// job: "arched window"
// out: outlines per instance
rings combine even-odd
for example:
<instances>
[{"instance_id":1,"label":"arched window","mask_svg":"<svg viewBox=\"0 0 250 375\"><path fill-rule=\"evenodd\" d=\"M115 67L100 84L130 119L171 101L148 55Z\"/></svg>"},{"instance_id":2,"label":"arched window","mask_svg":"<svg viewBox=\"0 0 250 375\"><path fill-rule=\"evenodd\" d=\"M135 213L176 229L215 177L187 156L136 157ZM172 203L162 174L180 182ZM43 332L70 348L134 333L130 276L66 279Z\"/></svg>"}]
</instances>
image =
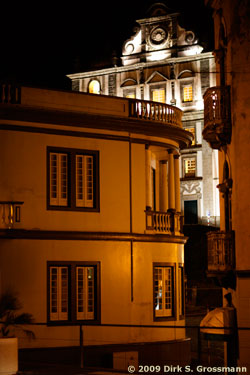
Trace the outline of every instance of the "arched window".
<instances>
[{"instance_id":1,"label":"arched window","mask_svg":"<svg viewBox=\"0 0 250 375\"><path fill-rule=\"evenodd\" d=\"M100 94L100 82L97 80L91 80L89 84L88 91L90 93L96 94Z\"/></svg>"}]
</instances>

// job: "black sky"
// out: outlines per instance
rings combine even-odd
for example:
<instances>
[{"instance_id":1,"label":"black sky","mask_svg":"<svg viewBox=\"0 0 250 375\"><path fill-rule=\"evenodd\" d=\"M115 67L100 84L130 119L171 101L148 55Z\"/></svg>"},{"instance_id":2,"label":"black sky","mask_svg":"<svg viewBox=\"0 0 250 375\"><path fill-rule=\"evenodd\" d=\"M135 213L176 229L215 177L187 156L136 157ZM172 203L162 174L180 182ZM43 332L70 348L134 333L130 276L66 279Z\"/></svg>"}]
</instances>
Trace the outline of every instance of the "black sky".
<instances>
[{"instance_id":1,"label":"black sky","mask_svg":"<svg viewBox=\"0 0 250 375\"><path fill-rule=\"evenodd\" d=\"M51 6L41 2L13 4L9 3L2 12L2 26L0 72L0 80L35 86L62 89L70 88L70 83L65 75L80 70L88 70L110 65L113 51L120 57L123 42L133 35L133 29L136 24L135 20L144 17L146 9L155 1L127 0L123 1L93 1L88 3L85 1L57 3L53 2ZM206 50L211 50L213 38L212 31L213 29L211 11L205 7L202 0L194 0L188 1L177 0L173 1L165 1L166 5L174 11L180 12L179 22L181 26L197 33L201 42L206 44Z\"/></svg>"}]
</instances>

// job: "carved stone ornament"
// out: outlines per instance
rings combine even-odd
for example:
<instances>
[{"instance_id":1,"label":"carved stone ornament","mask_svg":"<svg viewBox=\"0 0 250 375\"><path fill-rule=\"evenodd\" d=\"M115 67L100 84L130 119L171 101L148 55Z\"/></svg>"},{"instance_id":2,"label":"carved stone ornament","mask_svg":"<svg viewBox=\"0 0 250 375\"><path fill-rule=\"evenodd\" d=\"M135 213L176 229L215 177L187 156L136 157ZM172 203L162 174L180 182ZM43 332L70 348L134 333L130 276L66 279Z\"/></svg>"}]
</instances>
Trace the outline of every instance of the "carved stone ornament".
<instances>
[{"instance_id":1,"label":"carved stone ornament","mask_svg":"<svg viewBox=\"0 0 250 375\"><path fill-rule=\"evenodd\" d=\"M155 44L159 44L163 43L166 39L168 35L167 31L163 28L161 27L157 27L153 29L150 35L151 42Z\"/></svg>"},{"instance_id":2,"label":"carved stone ornament","mask_svg":"<svg viewBox=\"0 0 250 375\"><path fill-rule=\"evenodd\" d=\"M182 195L186 194L184 193L191 194L196 194L200 196L201 198L201 189L200 182L190 181L184 181L186 182L181 182L181 188L180 186L181 194Z\"/></svg>"}]
</instances>

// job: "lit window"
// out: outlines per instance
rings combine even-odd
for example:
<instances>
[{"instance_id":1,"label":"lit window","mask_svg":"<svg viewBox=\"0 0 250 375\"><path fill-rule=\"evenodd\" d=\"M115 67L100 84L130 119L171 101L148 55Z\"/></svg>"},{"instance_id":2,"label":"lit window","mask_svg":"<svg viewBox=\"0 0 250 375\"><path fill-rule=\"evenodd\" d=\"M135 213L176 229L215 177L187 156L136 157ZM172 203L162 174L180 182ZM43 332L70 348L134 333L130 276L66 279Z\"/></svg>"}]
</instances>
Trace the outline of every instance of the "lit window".
<instances>
[{"instance_id":1,"label":"lit window","mask_svg":"<svg viewBox=\"0 0 250 375\"><path fill-rule=\"evenodd\" d=\"M48 189L49 202L48 207L51 209L61 208L74 210L75 209L98 209L98 156L98 152L94 151L89 151L68 149L63 152L57 149L48 148L48 158L49 162L48 167L48 174L49 178Z\"/></svg>"},{"instance_id":2,"label":"lit window","mask_svg":"<svg viewBox=\"0 0 250 375\"><path fill-rule=\"evenodd\" d=\"M134 92L130 92L132 93L128 93L124 96L127 98L136 98L136 96Z\"/></svg>"},{"instance_id":3,"label":"lit window","mask_svg":"<svg viewBox=\"0 0 250 375\"><path fill-rule=\"evenodd\" d=\"M174 312L173 299L174 294L173 287L173 266L154 266L154 309L155 317L169 317L173 316Z\"/></svg>"},{"instance_id":4,"label":"lit window","mask_svg":"<svg viewBox=\"0 0 250 375\"><path fill-rule=\"evenodd\" d=\"M89 84L89 93L98 94L100 94L100 85L99 81L95 80L92 80Z\"/></svg>"},{"instance_id":5,"label":"lit window","mask_svg":"<svg viewBox=\"0 0 250 375\"><path fill-rule=\"evenodd\" d=\"M187 85L183 86L183 101L186 102L192 102L193 100L193 88L192 84Z\"/></svg>"},{"instance_id":6,"label":"lit window","mask_svg":"<svg viewBox=\"0 0 250 375\"><path fill-rule=\"evenodd\" d=\"M49 300L49 321L67 321L76 322L80 320L93 320L97 319L98 315L97 309L99 305L97 289L99 274L99 264L92 265L80 264L74 262L64 265L50 264L48 265L49 279L48 302Z\"/></svg>"},{"instance_id":7,"label":"lit window","mask_svg":"<svg viewBox=\"0 0 250 375\"><path fill-rule=\"evenodd\" d=\"M196 173L196 159L194 158L185 158L184 161L184 177L195 177Z\"/></svg>"},{"instance_id":8,"label":"lit window","mask_svg":"<svg viewBox=\"0 0 250 375\"><path fill-rule=\"evenodd\" d=\"M195 128L193 127L188 127L190 128L185 128L185 130L191 132L192 133L194 137L192 141L191 145L195 145L196 144L195 135Z\"/></svg>"},{"instance_id":9,"label":"lit window","mask_svg":"<svg viewBox=\"0 0 250 375\"><path fill-rule=\"evenodd\" d=\"M152 89L152 101L163 103L166 103L165 91L166 90L162 88L160 89Z\"/></svg>"}]
</instances>

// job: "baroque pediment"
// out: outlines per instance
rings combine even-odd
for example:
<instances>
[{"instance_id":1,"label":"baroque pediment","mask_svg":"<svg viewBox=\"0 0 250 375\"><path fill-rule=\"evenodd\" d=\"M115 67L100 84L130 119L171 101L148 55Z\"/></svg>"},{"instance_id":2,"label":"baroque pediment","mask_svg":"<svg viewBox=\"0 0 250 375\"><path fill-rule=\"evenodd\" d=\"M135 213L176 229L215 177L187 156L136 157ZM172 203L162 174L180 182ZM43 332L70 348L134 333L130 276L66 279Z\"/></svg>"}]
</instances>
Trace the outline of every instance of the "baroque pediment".
<instances>
[{"instance_id":1,"label":"baroque pediment","mask_svg":"<svg viewBox=\"0 0 250 375\"><path fill-rule=\"evenodd\" d=\"M178 24L178 13L174 13L163 4L157 3L149 11L148 18L138 19L134 35L124 43L122 51L122 57L123 65L128 65L144 61L158 61L166 59L176 55L176 52L173 47L179 48L177 55L185 57L185 53L190 56L202 52L202 47L198 46L198 41L193 31L187 31Z\"/></svg>"}]
</instances>

